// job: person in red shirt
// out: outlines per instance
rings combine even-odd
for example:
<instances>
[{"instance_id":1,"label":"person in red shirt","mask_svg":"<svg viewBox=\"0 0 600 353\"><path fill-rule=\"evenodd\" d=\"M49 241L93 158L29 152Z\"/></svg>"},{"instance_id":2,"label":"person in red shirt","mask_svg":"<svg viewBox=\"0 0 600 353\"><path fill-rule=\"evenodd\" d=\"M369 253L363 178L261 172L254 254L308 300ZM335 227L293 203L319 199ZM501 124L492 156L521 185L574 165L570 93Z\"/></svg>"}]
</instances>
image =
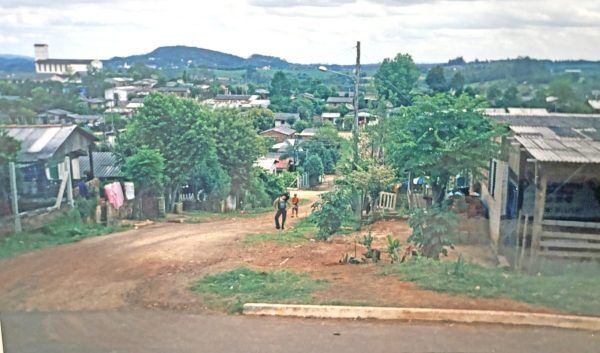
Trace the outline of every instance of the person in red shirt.
<instances>
[{"instance_id":1,"label":"person in red shirt","mask_svg":"<svg viewBox=\"0 0 600 353\"><path fill-rule=\"evenodd\" d=\"M291 217L293 218L295 213L296 218L297 216L298 218L299 204L299 199L297 196L297 194L294 194L294 196L291 200L292 206L292 212Z\"/></svg>"}]
</instances>

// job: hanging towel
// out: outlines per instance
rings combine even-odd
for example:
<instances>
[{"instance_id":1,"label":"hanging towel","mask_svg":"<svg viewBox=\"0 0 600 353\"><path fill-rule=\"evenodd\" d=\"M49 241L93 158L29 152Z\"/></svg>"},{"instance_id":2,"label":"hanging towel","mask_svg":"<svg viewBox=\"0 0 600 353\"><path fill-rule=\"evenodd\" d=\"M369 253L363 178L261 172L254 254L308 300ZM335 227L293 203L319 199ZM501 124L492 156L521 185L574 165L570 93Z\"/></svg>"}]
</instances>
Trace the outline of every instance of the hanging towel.
<instances>
[{"instance_id":1,"label":"hanging towel","mask_svg":"<svg viewBox=\"0 0 600 353\"><path fill-rule=\"evenodd\" d=\"M127 201L128 200L133 200L135 197L135 192L134 183L132 182L124 182L125 196Z\"/></svg>"},{"instance_id":2,"label":"hanging towel","mask_svg":"<svg viewBox=\"0 0 600 353\"><path fill-rule=\"evenodd\" d=\"M105 193L109 203L116 209L119 209L123 205L124 199L123 192L121 186L119 182L113 182L115 183L108 184L104 187Z\"/></svg>"}]
</instances>

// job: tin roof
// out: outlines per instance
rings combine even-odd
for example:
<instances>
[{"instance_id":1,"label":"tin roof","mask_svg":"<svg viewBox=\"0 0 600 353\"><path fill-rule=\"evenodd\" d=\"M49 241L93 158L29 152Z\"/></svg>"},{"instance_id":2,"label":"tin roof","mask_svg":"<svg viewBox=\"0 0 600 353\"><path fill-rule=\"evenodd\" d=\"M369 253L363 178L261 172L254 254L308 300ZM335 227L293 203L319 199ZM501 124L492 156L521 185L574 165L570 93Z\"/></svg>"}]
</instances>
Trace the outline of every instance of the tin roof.
<instances>
[{"instance_id":1,"label":"tin roof","mask_svg":"<svg viewBox=\"0 0 600 353\"><path fill-rule=\"evenodd\" d=\"M279 133L286 135L292 135L296 133L297 132L293 129L286 126L278 126L261 132L261 134L264 134L271 131Z\"/></svg>"},{"instance_id":2,"label":"tin roof","mask_svg":"<svg viewBox=\"0 0 600 353\"><path fill-rule=\"evenodd\" d=\"M116 156L111 152L93 152L94 166L94 176L101 178L113 178L122 177L121 169L118 163ZM83 156L78 159L79 161L80 172L83 176L90 168L89 161L89 156Z\"/></svg>"},{"instance_id":3,"label":"tin roof","mask_svg":"<svg viewBox=\"0 0 600 353\"><path fill-rule=\"evenodd\" d=\"M0 127L8 132L8 135L21 142L21 149L16 160L20 162L32 162L51 159L62 146L76 133L80 134L91 143L98 139L90 133L75 125L6 125Z\"/></svg>"},{"instance_id":4,"label":"tin roof","mask_svg":"<svg viewBox=\"0 0 600 353\"><path fill-rule=\"evenodd\" d=\"M585 163L600 163L600 137L597 129L590 127L578 129L579 128L560 128L544 126L510 126L515 135L515 139L530 153L532 157L541 162Z\"/></svg>"}]
</instances>

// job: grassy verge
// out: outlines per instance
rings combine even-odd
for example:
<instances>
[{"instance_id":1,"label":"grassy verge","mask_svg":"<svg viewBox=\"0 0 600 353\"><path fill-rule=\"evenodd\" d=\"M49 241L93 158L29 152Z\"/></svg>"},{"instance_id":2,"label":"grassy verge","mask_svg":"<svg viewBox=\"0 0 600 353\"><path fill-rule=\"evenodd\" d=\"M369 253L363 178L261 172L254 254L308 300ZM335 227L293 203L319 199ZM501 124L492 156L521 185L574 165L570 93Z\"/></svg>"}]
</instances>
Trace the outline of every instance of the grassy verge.
<instances>
[{"instance_id":1,"label":"grassy verge","mask_svg":"<svg viewBox=\"0 0 600 353\"><path fill-rule=\"evenodd\" d=\"M35 231L24 232L17 234L13 234L7 237L0 239L0 259L9 258L34 250L78 241L90 237L121 231L127 228L123 227L107 227L96 224L88 224L82 223L77 213L69 213L40 229Z\"/></svg>"},{"instance_id":2,"label":"grassy verge","mask_svg":"<svg viewBox=\"0 0 600 353\"><path fill-rule=\"evenodd\" d=\"M247 210L224 213L214 212L199 210L191 211L187 211L182 215L186 223L202 223L207 222L227 219L234 218L249 218L264 214L273 211L272 207L262 207L264 208L259 208Z\"/></svg>"},{"instance_id":3,"label":"grassy verge","mask_svg":"<svg viewBox=\"0 0 600 353\"><path fill-rule=\"evenodd\" d=\"M285 270L270 272L259 272L244 268L238 268L233 270L205 277L196 282L190 289L195 292L203 295L206 302L209 306L215 309L225 310L230 313L241 312L243 304L250 302L283 303L305 303L310 301L312 293L324 286L324 281L311 279L307 274L300 274Z\"/></svg>"},{"instance_id":4,"label":"grassy verge","mask_svg":"<svg viewBox=\"0 0 600 353\"><path fill-rule=\"evenodd\" d=\"M308 236L313 234L317 231L315 225L308 220L308 218L303 218L295 224L292 229L270 233L264 233L246 236L243 240L243 244L250 245L262 242L276 242L283 245L292 245L304 242L308 240Z\"/></svg>"},{"instance_id":5,"label":"grassy verge","mask_svg":"<svg viewBox=\"0 0 600 353\"><path fill-rule=\"evenodd\" d=\"M600 267L596 264L575 264L563 266L557 272L553 267L548 267L539 274L534 276L525 274L484 268L477 265L466 263L460 260L456 262L442 262L419 258L407 263L385 266L383 273L387 275L398 275L402 280L414 282L421 288L450 293L467 295L473 297L503 297L532 304L545 306L579 314L594 315L600 315Z\"/></svg>"}]
</instances>

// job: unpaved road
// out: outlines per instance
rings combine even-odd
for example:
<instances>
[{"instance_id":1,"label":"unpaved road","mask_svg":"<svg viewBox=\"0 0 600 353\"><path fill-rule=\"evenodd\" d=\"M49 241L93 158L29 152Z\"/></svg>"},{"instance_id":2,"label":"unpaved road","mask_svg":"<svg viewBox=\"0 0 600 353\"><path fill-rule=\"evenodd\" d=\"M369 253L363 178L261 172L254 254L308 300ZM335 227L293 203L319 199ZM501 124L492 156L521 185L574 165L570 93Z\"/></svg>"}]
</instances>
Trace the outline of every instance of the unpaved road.
<instances>
[{"instance_id":1,"label":"unpaved road","mask_svg":"<svg viewBox=\"0 0 600 353\"><path fill-rule=\"evenodd\" d=\"M273 214L268 213L252 218L236 218L197 224L183 224L163 223L115 234L87 239L80 242L36 251L8 260L0 261L0 311L63 310L95 310L124 308L131 305L198 310L202 309L195 296L188 291L189 283L206 273L215 271L221 266L231 267L243 263L236 245L245 235L269 232L274 232ZM304 192L300 197L312 199L318 197L316 192ZM288 219L291 226L297 219Z\"/></svg>"},{"instance_id":2,"label":"unpaved road","mask_svg":"<svg viewBox=\"0 0 600 353\"><path fill-rule=\"evenodd\" d=\"M445 352L486 353L565 353L569 352L586 353L596 353L600 344L600 337L589 332L536 328L435 324L363 321L301 320L215 315L194 315L177 312L153 310L132 311L115 311L64 313L9 313L0 315L3 325L6 353L119 353L123 352L142 353L182 353L186 352L229 353L280 353L326 353L330 352L357 353Z\"/></svg>"},{"instance_id":3,"label":"unpaved road","mask_svg":"<svg viewBox=\"0 0 600 353\"><path fill-rule=\"evenodd\" d=\"M365 298L382 305L431 306L529 310L529 306L505 300L467 298L420 290L411 284L374 276L377 270L374 266L349 267L336 264L339 256L353 241L340 239L326 244L309 242L291 247L280 247L263 243L249 248L239 245L245 235L275 231L271 213L251 218L228 219L198 224L161 224L111 235L87 239L80 242L36 251L11 259L0 261L0 318L7 352L318 352L546 352L549 346L552 352L597 352L598 336L585 332L544 329L476 326L276 319L229 316L208 313L200 298L189 291L190 284L205 274L242 265L267 269L278 268L285 259L286 267L330 280L331 286L327 292L318 294L316 298L326 303L340 299L359 302ZM301 198L316 199L317 193L305 193ZM381 234L392 229L386 225ZM400 228L393 231L397 234L404 231Z\"/></svg>"}]
</instances>

